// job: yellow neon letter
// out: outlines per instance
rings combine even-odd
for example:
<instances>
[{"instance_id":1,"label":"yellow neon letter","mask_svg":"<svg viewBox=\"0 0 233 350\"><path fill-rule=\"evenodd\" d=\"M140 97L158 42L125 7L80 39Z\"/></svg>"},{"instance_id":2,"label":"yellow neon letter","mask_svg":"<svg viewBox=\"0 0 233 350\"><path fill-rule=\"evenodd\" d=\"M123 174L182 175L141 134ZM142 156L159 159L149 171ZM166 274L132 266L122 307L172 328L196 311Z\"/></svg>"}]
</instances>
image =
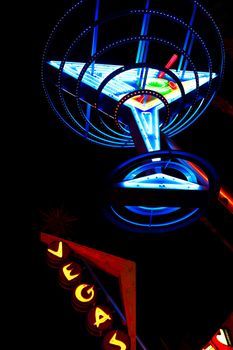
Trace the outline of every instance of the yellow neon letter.
<instances>
[{"instance_id":1,"label":"yellow neon letter","mask_svg":"<svg viewBox=\"0 0 233 350\"><path fill-rule=\"evenodd\" d=\"M112 320L111 319L110 315L109 315L103 311L100 307L96 307L95 314L95 318L96 322L93 324L98 328L100 324L101 324L108 320Z\"/></svg>"},{"instance_id":2,"label":"yellow neon letter","mask_svg":"<svg viewBox=\"0 0 233 350\"><path fill-rule=\"evenodd\" d=\"M80 275L80 273L74 274L76 275L71 275L72 271L72 267L70 268L69 268L72 264L73 263L68 263L70 264L65 265L62 270L63 270L64 275L68 281L72 280Z\"/></svg>"},{"instance_id":3,"label":"yellow neon letter","mask_svg":"<svg viewBox=\"0 0 233 350\"><path fill-rule=\"evenodd\" d=\"M126 350L126 345L125 343L121 341L116 339L117 332L115 332L111 339L110 338L109 344L116 345L120 347L120 350Z\"/></svg>"},{"instance_id":4,"label":"yellow neon letter","mask_svg":"<svg viewBox=\"0 0 233 350\"><path fill-rule=\"evenodd\" d=\"M60 241L58 247L57 251L55 251L51 249L48 248L48 252L49 252L54 255L60 258L63 256L63 246L62 241Z\"/></svg>"},{"instance_id":5,"label":"yellow neon letter","mask_svg":"<svg viewBox=\"0 0 233 350\"><path fill-rule=\"evenodd\" d=\"M78 286L75 291L75 295L76 297L79 301L84 303L89 302L93 299L95 295L94 286L92 286L87 290L87 294L90 294L90 297L88 298L86 298L82 296L82 292L85 288L89 286L88 284L82 284Z\"/></svg>"}]
</instances>

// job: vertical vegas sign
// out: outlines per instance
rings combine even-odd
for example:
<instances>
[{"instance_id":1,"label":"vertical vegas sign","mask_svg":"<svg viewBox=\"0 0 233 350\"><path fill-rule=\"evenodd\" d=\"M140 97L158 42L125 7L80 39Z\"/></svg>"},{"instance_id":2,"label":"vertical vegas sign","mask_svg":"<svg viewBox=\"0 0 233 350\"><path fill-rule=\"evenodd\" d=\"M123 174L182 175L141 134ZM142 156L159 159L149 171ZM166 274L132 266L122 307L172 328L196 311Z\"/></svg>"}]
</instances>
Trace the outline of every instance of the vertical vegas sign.
<instances>
[{"instance_id":1,"label":"vertical vegas sign","mask_svg":"<svg viewBox=\"0 0 233 350\"><path fill-rule=\"evenodd\" d=\"M208 206L218 198L220 187L217 175L211 164L198 156L178 150L173 146L172 137L180 133L189 127L204 113L214 98L222 82L224 67L224 48L221 34L215 22L206 9L197 1L179 0L179 8L185 10L185 17L174 13L170 4L166 4L166 8L151 0L132 2L132 6L127 6L126 1L117 2L109 8L106 0L81 0L68 9L52 30L45 47L42 60L42 83L46 97L53 111L62 123L78 136L99 147L116 148L135 148L137 155L120 165L111 173L106 187L105 208L106 217L115 225L128 231L154 234L177 230L199 219ZM64 288L73 288L73 296L72 303L76 310L87 313L88 329L91 334L99 336L106 334L103 342L104 350L136 350L136 342L144 348L136 334L136 306L135 263L101 252L69 242L65 242L69 247L83 258L130 284L130 297L122 282L121 285L125 316L118 311L127 326L127 333L120 330L110 330L113 317L111 310L105 305L98 305L98 298L94 284L81 283L82 268L73 261L66 261L66 265L60 265L60 256L64 242L58 242L62 247L49 247L49 263L55 267L58 259L60 283ZM41 240L49 245L55 238L42 233ZM89 14L93 13L93 22L87 15L87 9ZM72 28L68 23L76 18ZM135 58L127 59L127 53ZM208 23L209 33L204 29ZM88 21L83 24L85 17Z\"/></svg>"},{"instance_id":2,"label":"vertical vegas sign","mask_svg":"<svg viewBox=\"0 0 233 350\"><path fill-rule=\"evenodd\" d=\"M103 337L103 350L123 350L136 349L136 265L134 262L69 241L63 239L59 239L55 236L44 233L41 233L40 238L41 242L46 245L46 257L48 265L52 268L57 270L59 283L62 288L71 291L71 303L75 310L86 314L86 319L87 329L92 336ZM90 275L87 282L85 279L84 269L87 265L93 266L106 272L119 279L122 303L124 308L125 316L123 314L110 296L102 286L98 284L98 277L94 283L89 283ZM111 305L103 305L98 303L98 293L105 294L106 299ZM118 324L119 328L113 328ZM90 279L93 280L93 274Z\"/></svg>"}]
</instances>

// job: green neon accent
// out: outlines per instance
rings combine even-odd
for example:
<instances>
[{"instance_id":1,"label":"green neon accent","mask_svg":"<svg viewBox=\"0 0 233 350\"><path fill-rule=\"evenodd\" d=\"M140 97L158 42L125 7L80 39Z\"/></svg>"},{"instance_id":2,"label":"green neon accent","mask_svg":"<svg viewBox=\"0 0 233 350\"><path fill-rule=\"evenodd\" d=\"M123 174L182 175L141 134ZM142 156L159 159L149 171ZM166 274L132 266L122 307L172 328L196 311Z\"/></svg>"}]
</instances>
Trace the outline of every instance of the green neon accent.
<instances>
[{"instance_id":1,"label":"green neon accent","mask_svg":"<svg viewBox=\"0 0 233 350\"><path fill-rule=\"evenodd\" d=\"M165 79L160 78L156 78L146 84L146 88L148 88L157 92L163 95L167 94L173 91L173 90L169 85L169 81Z\"/></svg>"}]
</instances>

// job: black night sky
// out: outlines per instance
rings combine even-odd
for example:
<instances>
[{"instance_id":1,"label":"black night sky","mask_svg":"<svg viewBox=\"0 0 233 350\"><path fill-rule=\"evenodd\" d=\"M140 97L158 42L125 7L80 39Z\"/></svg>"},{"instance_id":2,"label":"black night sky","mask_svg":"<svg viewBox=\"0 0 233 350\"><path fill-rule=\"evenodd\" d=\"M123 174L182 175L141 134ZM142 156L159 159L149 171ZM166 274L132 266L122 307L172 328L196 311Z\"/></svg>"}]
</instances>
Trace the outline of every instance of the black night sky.
<instances>
[{"instance_id":1,"label":"black night sky","mask_svg":"<svg viewBox=\"0 0 233 350\"><path fill-rule=\"evenodd\" d=\"M39 240L39 232L46 228L45 215L56 209L61 209L68 215L77 219L65 228L67 233L62 232L65 227L60 227L62 237L73 240L82 244L136 261L137 265L137 312L138 332L148 350L165 349L161 344L161 338L171 350L188 349L199 350L218 329L232 310L232 262L233 231L232 214L219 202L215 203L205 215L208 226L201 219L187 227L174 232L161 235L149 236L127 232L116 227L104 218L100 206L102 190L109 172L124 161L136 155L134 149L126 150L108 149L91 144L78 137L60 123L49 106L42 89L40 72L41 58L45 43L51 30L57 21L75 1L56 0L32 2L17 17L16 30L23 27L22 34L20 29L20 47L17 52L23 60L23 68L19 71L22 89L18 88L21 102L17 105L18 116L15 124L23 130L17 138L14 157L19 177L20 198L26 205L21 218L26 226L20 228L19 234L23 242L23 252L16 262L22 294L22 301L16 301L13 296L13 304L20 305L20 311L13 310L11 326L17 330L17 343L26 349L38 347L57 349L84 349L101 350L101 341L88 334L83 316L78 314L71 306L69 296L58 284L54 272L47 266L45 258L45 247ZM209 161L215 168L222 184L233 194L232 169L232 158L233 102L231 85L233 80L232 59L232 15L228 0L220 1L201 1L210 10L222 33L226 47L226 63L224 79L218 94L218 103L213 102L203 116L187 130L176 136L176 142L184 149L200 156ZM17 84L16 76L13 84ZM9 339L10 344L15 339ZM27 275L23 272L27 268ZM148 294L149 287L152 291Z\"/></svg>"}]
</instances>

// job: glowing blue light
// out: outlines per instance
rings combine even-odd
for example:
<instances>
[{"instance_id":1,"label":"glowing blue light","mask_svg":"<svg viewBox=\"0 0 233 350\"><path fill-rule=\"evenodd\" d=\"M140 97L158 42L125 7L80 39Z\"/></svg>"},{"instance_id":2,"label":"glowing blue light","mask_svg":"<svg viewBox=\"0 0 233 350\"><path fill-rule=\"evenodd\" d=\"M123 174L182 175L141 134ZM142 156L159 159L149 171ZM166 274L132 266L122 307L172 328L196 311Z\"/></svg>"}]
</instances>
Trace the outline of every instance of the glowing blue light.
<instances>
[{"instance_id":1,"label":"glowing blue light","mask_svg":"<svg viewBox=\"0 0 233 350\"><path fill-rule=\"evenodd\" d=\"M181 174L188 181L195 184L197 183L197 176L196 171L194 171L192 167L186 162L184 163L180 163L183 159L179 159L180 161L179 163L171 161L172 160L166 161L162 160L160 163L160 167L165 169L163 170L165 171L168 169L174 170ZM146 172L151 170L156 172L157 167L158 166L149 162L139 166L135 168L124 177L124 181L134 180L137 177L138 182L140 178L142 173Z\"/></svg>"},{"instance_id":2,"label":"glowing blue light","mask_svg":"<svg viewBox=\"0 0 233 350\"><path fill-rule=\"evenodd\" d=\"M92 46L91 55L94 55L96 52L97 47L98 33L98 25L94 27L93 38L92 42ZM95 16L94 20L97 21L99 16L99 14L100 0L96 0ZM93 76L94 73L94 70L95 62L93 62L91 66L91 70Z\"/></svg>"},{"instance_id":3,"label":"glowing blue light","mask_svg":"<svg viewBox=\"0 0 233 350\"><path fill-rule=\"evenodd\" d=\"M136 64L140 62L145 63L147 59L147 56L149 48L149 42L147 41L142 41L140 40L139 42L136 60ZM149 68L139 68L137 74L137 82L138 86L142 88L143 90L145 87ZM150 19L151 16L146 13L144 13L143 17L143 21L141 31L141 35L147 35L149 27ZM145 9L148 10L150 4L150 0L147 0Z\"/></svg>"},{"instance_id":4,"label":"glowing blue light","mask_svg":"<svg viewBox=\"0 0 233 350\"><path fill-rule=\"evenodd\" d=\"M135 206L125 206L128 210L136 214L137 214L145 216L151 215L149 216L160 216L170 214L175 212L178 210L180 210L180 207L153 207Z\"/></svg>"},{"instance_id":5,"label":"glowing blue light","mask_svg":"<svg viewBox=\"0 0 233 350\"><path fill-rule=\"evenodd\" d=\"M192 190L204 190L208 188L196 183L191 182L178 178L162 173L161 174L157 173L158 174L154 174L140 177L135 179L124 181L120 183L117 184L118 187L133 188L139 188L158 189L162 189L167 190L165 189Z\"/></svg>"},{"instance_id":6,"label":"glowing blue light","mask_svg":"<svg viewBox=\"0 0 233 350\"><path fill-rule=\"evenodd\" d=\"M147 45L149 44L144 41L139 41L138 50L137 52L136 63L143 62L147 61L146 60L145 51L146 47L144 46L149 46ZM141 35L147 35L149 26L150 15L149 15L145 13L143 16L143 21L141 31ZM150 8L149 7L149 0L148 0L146 5L146 9Z\"/></svg>"},{"instance_id":7,"label":"glowing blue light","mask_svg":"<svg viewBox=\"0 0 233 350\"><path fill-rule=\"evenodd\" d=\"M187 31L184 44L183 49L185 52L188 44L188 42L191 34L191 30L194 20L196 14L197 6L195 3L194 6L192 14L189 25L190 25L190 27ZM178 71L182 70L181 69L184 58L183 54L180 59L179 65L178 67Z\"/></svg>"},{"instance_id":8,"label":"glowing blue light","mask_svg":"<svg viewBox=\"0 0 233 350\"><path fill-rule=\"evenodd\" d=\"M145 112L143 112L135 108L131 108L136 122L140 131L143 140L145 144L148 151L148 152L158 150L160 150L160 138L159 123L158 106L157 108L153 108L149 111Z\"/></svg>"},{"instance_id":9,"label":"glowing blue light","mask_svg":"<svg viewBox=\"0 0 233 350\"><path fill-rule=\"evenodd\" d=\"M122 73L108 82L102 92L108 96L118 101L126 94L137 89L137 69L133 69ZM83 83L97 90L102 81L111 73L115 70L123 66L119 65L101 64L96 64L93 76L92 74L91 66L88 69L82 80ZM183 73L182 71L178 72L172 69L170 70L180 79L186 95L196 89L196 80L192 71L186 71L182 78ZM73 78L78 79L80 73L85 63L75 62L66 62L64 66L63 72L73 77ZM181 97L180 89L176 89L165 95L168 103L175 101ZM210 76L209 72L198 72L199 82L199 87L209 82ZM159 75L159 70L149 68L147 76L148 81L155 79ZM47 62L53 67L59 69L61 61L52 61ZM143 110L147 109L141 104L132 101L129 103ZM156 98L153 102L153 106L159 105L162 102ZM214 72L212 75L212 79L218 76ZM154 88L150 86L150 90Z\"/></svg>"},{"instance_id":10,"label":"glowing blue light","mask_svg":"<svg viewBox=\"0 0 233 350\"><path fill-rule=\"evenodd\" d=\"M152 230L151 232L154 233L153 228L155 229L157 228L159 233L159 229L164 232L164 231L166 227L169 231L172 227L175 230L178 224L182 226L182 223L186 224L188 219L189 219L191 223L193 219L193 221L197 219L197 217L201 216L201 213L199 212L199 208L195 208L186 214L181 214L183 215L179 218L175 219L164 222L156 223L141 223L137 221L130 220L118 213L115 208L111 207L112 212L123 222L124 222L134 227L149 228L151 228ZM144 233L149 232L151 231L145 231Z\"/></svg>"},{"instance_id":11,"label":"glowing blue light","mask_svg":"<svg viewBox=\"0 0 233 350\"><path fill-rule=\"evenodd\" d=\"M131 69L120 73L108 82L103 88L102 93L118 102L121 99L127 94L138 89L137 82L137 75L138 69ZM117 65L95 63L94 72L92 66L89 67L83 77L82 82L95 90L98 90L99 86L107 76L123 66ZM198 108L190 117L189 112L193 108L189 108L185 115L179 120L177 118L177 114L173 115L165 129L162 127L163 132L170 136L174 135L190 125L193 121L197 119L196 114L201 105ZM150 110L153 106L162 109L165 107L159 98L154 98L147 103L141 103L134 99L130 99L125 102L125 106L129 107L132 110L134 117L138 115L138 111L151 112ZM180 80L186 95L196 89L196 80L193 71L185 71L184 75L182 71L171 70L170 71L177 76ZM146 125L144 122L144 126L139 130L142 130L142 137L148 151L160 150L160 139L158 129L155 129L153 137L149 135L146 129ZM66 62L63 68L63 72L78 80L81 71L84 66L84 63L78 62ZM169 104L181 98L181 92L178 88L166 93L166 99ZM199 86L203 85L209 82L210 76L209 72L198 72ZM148 84L158 77L159 70L150 68L147 71L147 78ZM105 138L110 139L106 142L110 144L111 140L117 145L117 140L113 137L99 131ZM55 68L59 69L61 61L49 61L48 63ZM90 130L87 124L84 133L88 139L90 137L85 133ZM159 89L150 85L149 89L157 91ZM212 79L218 76L214 72L212 75ZM88 125L88 114L87 112L86 120ZM124 140L118 144L125 144ZM143 124L141 116L141 120L139 123ZM75 120L73 121L79 125L79 123ZM136 107L137 112L134 111ZM72 115L69 116L73 119ZM154 138L156 131L156 137ZM132 141L130 144L133 145Z\"/></svg>"},{"instance_id":12,"label":"glowing blue light","mask_svg":"<svg viewBox=\"0 0 233 350\"><path fill-rule=\"evenodd\" d=\"M142 112L141 115L141 120L142 120L146 130L147 134L149 135L153 134L153 124L154 124L152 120L152 113L150 112Z\"/></svg>"},{"instance_id":13,"label":"glowing blue light","mask_svg":"<svg viewBox=\"0 0 233 350\"><path fill-rule=\"evenodd\" d=\"M175 129L174 127L169 130L169 136L171 137L175 135L177 133L182 129L183 130L187 128L190 124L195 122L195 119L196 121L200 114L200 112L194 119L192 114L189 118L184 119L187 116L188 112L187 112L185 116L175 125ZM196 114L198 112L204 101L204 99L203 98L200 102L199 106L196 108L195 113ZM171 132L171 129L173 129L175 130ZM190 106L190 108L189 111L191 108Z\"/></svg>"}]
</instances>

